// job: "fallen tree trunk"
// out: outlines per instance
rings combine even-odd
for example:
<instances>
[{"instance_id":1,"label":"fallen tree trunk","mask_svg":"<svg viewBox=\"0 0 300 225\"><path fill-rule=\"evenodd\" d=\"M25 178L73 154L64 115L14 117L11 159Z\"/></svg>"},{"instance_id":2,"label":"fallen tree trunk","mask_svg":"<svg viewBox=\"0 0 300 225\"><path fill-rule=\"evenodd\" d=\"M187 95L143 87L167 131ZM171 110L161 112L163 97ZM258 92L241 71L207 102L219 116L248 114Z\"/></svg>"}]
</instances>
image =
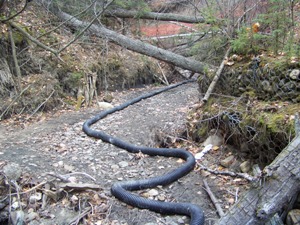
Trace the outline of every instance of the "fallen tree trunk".
<instances>
[{"instance_id":1,"label":"fallen tree trunk","mask_svg":"<svg viewBox=\"0 0 300 225\"><path fill-rule=\"evenodd\" d=\"M203 103L206 103L208 100L218 81L220 77L224 67L225 63L225 62L227 59L230 53L231 49L231 47L229 47L229 48L226 52L224 58L217 71L214 78L213 79L205 95L202 100Z\"/></svg>"},{"instance_id":2,"label":"fallen tree trunk","mask_svg":"<svg viewBox=\"0 0 300 225\"><path fill-rule=\"evenodd\" d=\"M221 225L239 225L243 224L248 225L259 225L264 224L276 214L284 211L293 200L293 199L300 190L300 133L293 140L276 158L271 164L264 169L261 180L260 179L261 185L257 187L252 187L216 224Z\"/></svg>"},{"instance_id":3,"label":"fallen tree trunk","mask_svg":"<svg viewBox=\"0 0 300 225\"><path fill-rule=\"evenodd\" d=\"M192 16L186 16L178 14L168 13L145 12L141 13L137 11L129 10L117 9L119 10L108 11L104 13L104 16L109 17L130 18L148 19L152 20L169 21L173 21L191 23L204 23L206 22L204 18L199 16L200 17Z\"/></svg>"},{"instance_id":4,"label":"fallen tree trunk","mask_svg":"<svg viewBox=\"0 0 300 225\"><path fill-rule=\"evenodd\" d=\"M207 68L210 66L207 64L201 63L193 59L190 59L182 56L163 49L157 47L147 43L145 43L139 40L133 39L108 29L103 26L98 26L93 23L87 31L99 37L106 38L119 45L133 51L167 62L179 67L199 73L204 73L205 68ZM81 21L70 15L61 11L54 11L53 13L63 20L67 21L66 24L76 29L82 29L90 24L87 22Z\"/></svg>"}]
</instances>

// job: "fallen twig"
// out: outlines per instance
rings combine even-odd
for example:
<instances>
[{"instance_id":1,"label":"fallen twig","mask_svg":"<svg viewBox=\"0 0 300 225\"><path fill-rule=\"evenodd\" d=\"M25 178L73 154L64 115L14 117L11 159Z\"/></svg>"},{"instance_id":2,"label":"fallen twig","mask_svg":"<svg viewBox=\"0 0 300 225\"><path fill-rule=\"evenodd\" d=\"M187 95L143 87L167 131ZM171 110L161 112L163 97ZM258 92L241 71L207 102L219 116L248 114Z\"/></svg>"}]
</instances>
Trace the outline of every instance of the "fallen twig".
<instances>
[{"instance_id":1,"label":"fallen twig","mask_svg":"<svg viewBox=\"0 0 300 225\"><path fill-rule=\"evenodd\" d=\"M17 97L15 97L5 110L4 110L0 116L0 120L2 120L2 118L5 114L13 105L22 95L31 85L28 85L27 87L23 89Z\"/></svg>"},{"instance_id":2,"label":"fallen twig","mask_svg":"<svg viewBox=\"0 0 300 225\"><path fill-rule=\"evenodd\" d=\"M42 182L41 183L26 191L22 192L19 193L21 194L25 194L30 192L38 188L39 188L44 185L48 182L50 181L44 181ZM18 193L13 193L10 195L14 195Z\"/></svg>"},{"instance_id":3,"label":"fallen twig","mask_svg":"<svg viewBox=\"0 0 300 225\"><path fill-rule=\"evenodd\" d=\"M24 218L24 213L22 207L21 201L20 194L19 190L20 188L16 181L11 181L10 183L15 187L17 196L18 206L18 210L14 211L11 211L12 204L11 206L12 201L11 203L10 201L10 215L12 222L13 225L20 225L24 224L25 219Z\"/></svg>"},{"instance_id":4,"label":"fallen twig","mask_svg":"<svg viewBox=\"0 0 300 225\"><path fill-rule=\"evenodd\" d=\"M96 179L90 175L86 173L82 172L74 172L64 175L66 176L81 175L85 176L89 178L94 181L96 181Z\"/></svg>"},{"instance_id":5,"label":"fallen twig","mask_svg":"<svg viewBox=\"0 0 300 225\"><path fill-rule=\"evenodd\" d=\"M205 104L208 100L217 83L217 81L218 81L220 77L225 64L225 62L229 55L231 50L231 46L226 52L224 58L217 71L215 76L212 81L205 95L201 101L202 104Z\"/></svg>"},{"instance_id":6,"label":"fallen twig","mask_svg":"<svg viewBox=\"0 0 300 225\"><path fill-rule=\"evenodd\" d=\"M73 189L79 191L85 190L88 189L94 190L98 191L102 189L99 185L93 184L84 183L86 184L71 183L62 183L58 185L60 186L58 187L65 189Z\"/></svg>"},{"instance_id":7,"label":"fallen twig","mask_svg":"<svg viewBox=\"0 0 300 225\"><path fill-rule=\"evenodd\" d=\"M216 208L219 215L221 218L224 214L224 213L219 203L219 201L215 196L208 185L207 181L206 180L205 178L203 181L205 188L205 189L212 201L215 207Z\"/></svg>"},{"instance_id":8,"label":"fallen twig","mask_svg":"<svg viewBox=\"0 0 300 225\"><path fill-rule=\"evenodd\" d=\"M200 169L205 170L216 175L222 175L234 177L239 177L247 180L251 182L257 181L259 179L256 177L254 177L246 173L237 173L229 171L219 171L210 169L200 164L198 164L200 167Z\"/></svg>"},{"instance_id":9,"label":"fallen twig","mask_svg":"<svg viewBox=\"0 0 300 225\"><path fill-rule=\"evenodd\" d=\"M167 85L169 85L169 83L162 68L159 63L158 61L157 63L159 68L161 72L164 79L164 81L162 80L163 83ZM159 79L161 80L160 77Z\"/></svg>"},{"instance_id":10,"label":"fallen twig","mask_svg":"<svg viewBox=\"0 0 300 225\"><path fill-rule=\"evenodd\" d=\"M82 175L87 177L94 181L96 181L96 179L90 175L86 173L82 172L74 172L67 174L62 175L60 174L55 174L51 172L46 174L57 178L63 181L64 182L70 182L70 180L68 180L71 176L76 175Z\"/></svg>"},{"instance_id":11,"label":"fallen twig","mask_svg":"<svg viewBox=\"0 0 300 225\"><path fill-rule=\"evenodd\" d=\"M47 204L48 197L47 193L43 192L42 203L42 204L41 208L44 209L45 209L45 208ZM49 184L45 184L45 189L43 190L48 191L50 190L50 185Z\"/></svg>"},{"instance_id":12,"label":"fallen twig","mask_svg":"<svg viewBox=\"0 0 300 225\"><path fill-rule=\"evenodd\" d=\"M92 207L88 207L88 208L74 218L69 224L70 225L77 225L79 223L80 219L81 219L87 215L92 209Z\"/></svg>"},{"instance_id":13,"label":"fallen twig","mask_svg":"<svg viewBox=\"0 0 300 225\"><path fill-rule=\"evenodd\" d=\"M41 103L34 111L27 119L27 120L31 118L45 103L51 98L55 91L54 89L49 96L48 96L46 100Z\"/></svg>"}]
</instances>

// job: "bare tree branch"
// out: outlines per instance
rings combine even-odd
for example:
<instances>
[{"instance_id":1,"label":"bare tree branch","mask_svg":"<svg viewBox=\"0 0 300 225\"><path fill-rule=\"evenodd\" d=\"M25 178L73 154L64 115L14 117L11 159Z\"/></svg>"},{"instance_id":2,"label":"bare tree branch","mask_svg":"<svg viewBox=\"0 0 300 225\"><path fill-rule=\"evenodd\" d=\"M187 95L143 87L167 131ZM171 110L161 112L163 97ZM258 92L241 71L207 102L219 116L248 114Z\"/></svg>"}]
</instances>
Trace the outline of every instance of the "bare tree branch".
<instances>
[{"instance_id":1,"label":"bare tree branch","mask_svg":"<svg viewBox=\"0 0 300 225\"><path fill-rule=\"evenodd\" d=\"M8 21L9 26L10 25L19 31L23 35L31 41L38 45L39 47L43 48L48 51L54 54L54 55L58 55L58 52L55 50L51 48L40 42L29 34L29 33L24 30L19 26L15 23L11 21Z\"/></svg>"},{"instance_id":2,"label":"bare tree branch","mask_svg":"<svg viewBox=\"0 0 300 225\"><path fill-rule=\"evenodd\" d=\"M17 77L17 88L16 88L19 92L21 89L21 72L18 62L17 58L15 42L14 40L11 26L8 26L8 30L11 44L13 60L14 62L15 70Z\"/></svg>"},{"instance_id":3,"label":"bare tree branch","mask_svg":"<svg viewBox=\"0 0 300 225\"><path fill-rule=\"evenodd\" d=\"M103 8L93 19L88 25L87 23L87 26L79 32L79 34L74 37L73 40L72 40L63 47L57 51L59 52L57 53L60 53L72 44L82 36L93 24L98 18L98 17L102 15L102 14L108 6L112 4L114 1L115 0L110 0Z\"/></svg>"},{"instance_id":4,"label":"bare tree branch","mask_svg":"<svg viewBox=\"0 0 300 225\"><path fill-rule=\"evenodd\" d=\"M29 1L30 0L26 0L24 5L22 9L20 11L9 17L4 19L1 19L0 22L6 22L14 18L23 12L27 6L27 5ZM0 9L1 9L5 2L5 0L4 0L1 2Z\"/></svg>"}]
</instances>

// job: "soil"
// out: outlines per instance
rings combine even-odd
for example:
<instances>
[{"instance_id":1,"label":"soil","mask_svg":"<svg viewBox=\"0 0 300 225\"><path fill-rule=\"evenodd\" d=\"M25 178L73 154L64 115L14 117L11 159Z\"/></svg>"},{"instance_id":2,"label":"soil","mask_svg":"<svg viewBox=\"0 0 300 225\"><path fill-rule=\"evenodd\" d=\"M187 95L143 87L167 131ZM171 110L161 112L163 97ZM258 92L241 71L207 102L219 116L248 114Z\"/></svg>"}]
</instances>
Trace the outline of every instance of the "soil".
<instances>
[{"instance_id":1,"label":"soil","mask_svg":"<svg viewBox=\"0 0 300 225\"><path fill-rule=\"evenodd\" d=\"M72 111L68 111L56 113L49 119L31 124L22 129L7 124L3 122L0 125L0 150L1 158L6 164L15 163L21 166L23 173L35 180L36 184L44 180L54 179L46 173L65 174L72 172L83 172L95 178L95 183L101 186L100 196L104 196L106 207L101 218L89 224L126 224L130 225L159 224L189 224L189 218L175 215L165 216L145 210L136 209L122 203L110 195L110 187L116 181L141 178L159 175L167 172L182 163L177 159L158 157L152 157L144 155L135 155L98 140L89 137L82 132L82 126L85 120L99 113L99 108L95 107ZM189 107L196 103L199 98L196 83L186 84L143 101L111 115L95 124L94 128L99 129L136 145L155 146L155 134L159 131L176 138L181 130L185 130L185 123ZM214 208L211 202L202 186L202 178L199 171L193 171L182 179L168 186L155 188L160 194L151 196L152 190L141 191L140 194L169 201L190 202L198 205L203 208L206 216L206 224L210 224L218 218ZM35 208L40 216L27 224L66 224L78 210L65 203L61 199L55 202L49 203L48 213L55 216L46 217L41 213L41 209ZM112 104L117 105L141 94L148 92L158 87L147 87L124 92L112 92L114 99ZM87 183L93 182L86 176L79 176L80 182Z\"/></svg>"}]
</instances>

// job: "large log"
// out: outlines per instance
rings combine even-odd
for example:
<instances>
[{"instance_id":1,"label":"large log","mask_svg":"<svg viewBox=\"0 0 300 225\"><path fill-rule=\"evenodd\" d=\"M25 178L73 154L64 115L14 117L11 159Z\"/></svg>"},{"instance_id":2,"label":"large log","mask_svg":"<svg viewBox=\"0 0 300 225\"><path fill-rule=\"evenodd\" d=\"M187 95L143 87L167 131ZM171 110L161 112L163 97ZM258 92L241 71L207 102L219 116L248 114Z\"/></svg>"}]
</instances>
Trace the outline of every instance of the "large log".
<instances>
[{"instance_id":1,"label":"large log","mask_svg":"<svg viewBox=\"0 0 300 225\"><path fill-rule=\"evenodd\" d=\"M219 225L259 225L264 224L278 212L282 212L288 206L295 196L300 190L300 134L298 134L280 154L276 158L272 163L263 170L263 174L257 187L253 186L217 223Z\"/></svg>"},{"instance_id":2,"label":"large log","mask_svg":"<svg viewBox=\"0 0 300 225\"><path fill-rule=\"evenodd\" d=\"M187 58L182 56L166 50L138 40L125 36L114 31L108 29L103 26L98 26L94 24L89 27L87 31L99 37L106 38L115 43L130 50L167 62L179 67L195 72L200 73L204 73L205 69L211 67L207 64L201 63L193 59ZM66 24L76 29L82 29L90 24L87 22L78 20L73 16L61 11L54 11L53 13L66 22Z\"/></svg>"},{"instance_id":3,"label":"large log","mask_svg":"<svg viewBox=\"0 0 300 225\"><path fill-rule=\"evenodd\" d=\"M170 13L165 13L147 12L143 12L141 13L137 11L129 10L118 9L118 10L105 11L104 16L109 17L130 18L150 19L151 20L170 21L174 21L190 23L204 23L207 21L202 17L198 16L186 16L178 14Z\"/></svg>"}]
</instances>

